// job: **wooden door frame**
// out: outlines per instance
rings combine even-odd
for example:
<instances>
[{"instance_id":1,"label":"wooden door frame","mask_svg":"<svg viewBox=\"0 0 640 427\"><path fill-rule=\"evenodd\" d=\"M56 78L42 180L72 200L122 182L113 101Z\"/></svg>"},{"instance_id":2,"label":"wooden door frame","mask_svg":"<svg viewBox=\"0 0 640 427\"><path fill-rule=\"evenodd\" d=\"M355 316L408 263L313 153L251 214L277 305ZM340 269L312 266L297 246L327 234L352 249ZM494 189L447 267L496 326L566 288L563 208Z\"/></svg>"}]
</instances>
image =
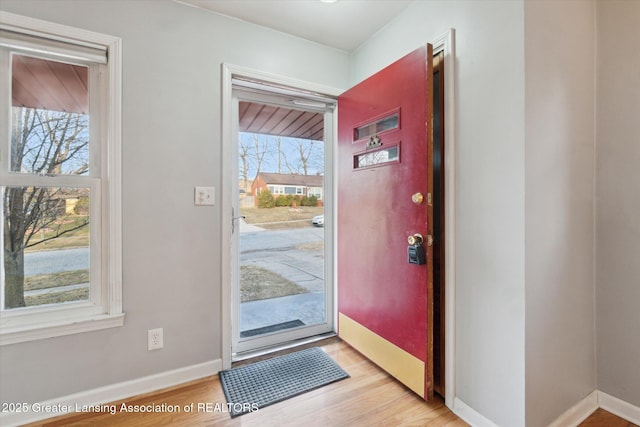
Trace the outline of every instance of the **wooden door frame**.
<instances>
[{"instance_id":1,"label":"wooden door frame","mask_svg":"<svg viewBox=\"0 0 640 427\"><path fill-rule=\"evenodd\" d=\"M444 156L445 160L444 169L445 191L444 203L445 242L445 290L444 294L445 302L445 345L445 405L453 409L455 398L455 277L456 254L455 245L456 226L455 203L455 178L456 158L455 149L456 145L455 120L455 29L450 29L431 42L434 55L444 51Z\"/></svg>"},{"instance_id":2,"label":"wooden door frame","mask_svg":"<svg viewBox=\"0 0 640 427\"><path fill-rule=\"evenodd\" d=\"M445 280L446 284L445 295L446 304L445 323L445 404L453 409L455 398L455 275L456 258L455 239L456 233L455 196L456 142L455 119L455 29L450 29L431 42L434 54L444 50L444 86L445 142L444 146L445 156L444 172L445 176L445 222L446 226L445 249ZM222 185L221 198L221 270L220 275L221 297L221 355L222 369L230 369L232 360L231 349L232 338L231 325L231 308L227 302L231 300L231 252L225 249L231 248L231 198L230 165L227 159L231 158L232 134L232 76L237 75L336 97L341 94L343 90L280 76L230 64L222 64L222 122L221 131L222 141L221 148L222 164L220 181ZM334 140L337 140L337 119L334 124ZM334 239L337 233L337 226L334 230Z\"/></svg>"}]
</instances>

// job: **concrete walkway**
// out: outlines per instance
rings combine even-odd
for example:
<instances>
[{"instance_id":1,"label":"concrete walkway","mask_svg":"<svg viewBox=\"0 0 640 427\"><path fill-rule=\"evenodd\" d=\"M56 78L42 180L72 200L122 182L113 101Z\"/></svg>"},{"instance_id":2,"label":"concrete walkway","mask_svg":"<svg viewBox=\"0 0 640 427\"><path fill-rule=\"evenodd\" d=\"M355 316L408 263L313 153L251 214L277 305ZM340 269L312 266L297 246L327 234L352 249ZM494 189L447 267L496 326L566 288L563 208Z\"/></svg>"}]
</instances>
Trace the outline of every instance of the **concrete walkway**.
<instances>
[{"instance_id":1,"label":"concrete walkway","mask_svg":"<svg viewBox=\"0 0 640 427\"><path fill-rule=\"evenodd\" d=\"M241 303L240 312L240 330L245 331L299 319L307 325L317 324L325 321L324 292L310 292L307 293L275 298Z\"/></svg>"},{"instance_id":2,"label":"concrete walkway","mask_svg":"<svg viewBox=\"0 0 640 427\"><path fill-rule=\"evenodd\" d=\"M240 330L245 331L278 324L299 319L307 325L325 322L324 282L324 254L321 229L312 229L262 232L267 230L246 223L240 218L240 233L244 234L240 259L241 265L254 265L273 272L307 289L307 293L242 303L240 307ZM255 238L251 236L251 232L260 232Z\"/></svg>"}]
</instances>

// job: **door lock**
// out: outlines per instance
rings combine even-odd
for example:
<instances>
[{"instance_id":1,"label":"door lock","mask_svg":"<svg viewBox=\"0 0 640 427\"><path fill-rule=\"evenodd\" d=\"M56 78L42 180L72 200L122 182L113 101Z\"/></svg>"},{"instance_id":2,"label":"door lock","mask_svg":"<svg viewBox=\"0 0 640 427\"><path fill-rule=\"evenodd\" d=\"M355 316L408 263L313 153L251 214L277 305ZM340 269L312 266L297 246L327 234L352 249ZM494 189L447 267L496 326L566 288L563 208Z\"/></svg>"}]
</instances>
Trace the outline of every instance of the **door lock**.
<instances>
[{"instance_id":1,"label":"door lock","mask_svg":"<svg viewBox=\"0 0 640 427\"><path fill-rule=\"evenodd\" d=\"M410 264L422 265L426 264L426 255L424 246L422 245L423 241L422 234L416 233L407 238L409 245L407 248L408 260Z\"/></svg>"}]
</instances>

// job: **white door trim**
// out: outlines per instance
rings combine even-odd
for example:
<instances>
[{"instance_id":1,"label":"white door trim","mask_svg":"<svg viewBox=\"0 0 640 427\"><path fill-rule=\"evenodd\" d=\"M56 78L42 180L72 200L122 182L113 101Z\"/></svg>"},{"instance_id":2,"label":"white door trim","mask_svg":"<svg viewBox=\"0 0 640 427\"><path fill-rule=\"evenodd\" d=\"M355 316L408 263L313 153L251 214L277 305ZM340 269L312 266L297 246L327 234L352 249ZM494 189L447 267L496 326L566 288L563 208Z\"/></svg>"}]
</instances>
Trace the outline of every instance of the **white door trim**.
<instances>
[{"instance_id":1,"label":"white door trim","mask_svg":"<svg viewBox=\"0 0 640 427\"><path fill-rule=\"evenodd\" d=\"M233 162L234 157L232 152L233 142L233 94L232 81L234 77L241 77L247 79L266 82L275 86L281 86L291 88L305 92L317 93L329 97L337 97L343 90L291 78L280 76L230 64L222 63L222 132L221 154L222 158L221 179L221 248L222 246L220 279L221 287L221 337L222 345L221 350L222 368L227 369L231 367L232 357L232 321L234 313L232 311L232 225L233 189L237 185L232 182ZM335 120L333 124L333 135L337 134Z\"/></svg>"}]
</instances>

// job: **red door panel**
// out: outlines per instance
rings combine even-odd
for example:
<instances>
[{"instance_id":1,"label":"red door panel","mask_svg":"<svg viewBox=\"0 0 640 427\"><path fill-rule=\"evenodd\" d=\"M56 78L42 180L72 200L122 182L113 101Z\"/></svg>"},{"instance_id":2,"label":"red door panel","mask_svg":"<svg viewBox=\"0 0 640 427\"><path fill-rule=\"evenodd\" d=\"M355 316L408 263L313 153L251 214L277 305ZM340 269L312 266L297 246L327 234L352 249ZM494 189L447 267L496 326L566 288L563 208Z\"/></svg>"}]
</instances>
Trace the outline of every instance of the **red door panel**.
<instances>
[{"instance_id":1,"label":"red door panel","mask_svg":"<svg viewBox=\"0 0 640 427\"><path fill-rule=\"evenodd\" d=\"M403 363L398 354L424 363L424 391L415 390L426 398L432 390L432 252L426 241L429 234L431 207L427 200L432 187L430 150L432 142L431 45L411 53L345 92L338 100L338 285L339 334L366 355L370 351L372 360L381 359L380 365L395 375L394 370L402 370L404 366L382 366L388 363ZM408 264L407 237L419 232L425 239L426 265ZM420 203L414 203L411 196L420 192L425 199ZM396 375L403 382L402 376L416 376L411 372Z\"/></svg>"}]
</instances>

